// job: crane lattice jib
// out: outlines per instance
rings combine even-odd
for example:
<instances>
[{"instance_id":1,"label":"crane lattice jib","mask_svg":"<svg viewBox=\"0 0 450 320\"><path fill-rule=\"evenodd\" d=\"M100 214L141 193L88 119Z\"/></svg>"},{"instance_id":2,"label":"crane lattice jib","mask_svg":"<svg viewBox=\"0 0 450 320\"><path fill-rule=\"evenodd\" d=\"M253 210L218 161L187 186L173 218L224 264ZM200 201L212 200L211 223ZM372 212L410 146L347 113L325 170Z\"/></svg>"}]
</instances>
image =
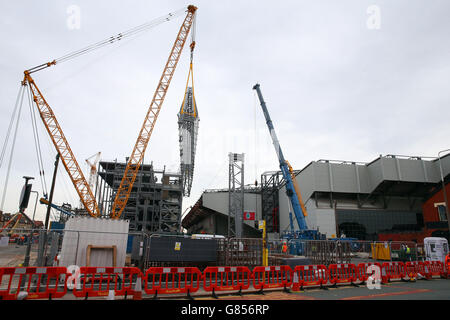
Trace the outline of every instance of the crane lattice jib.
<instances>
[{"instance_id":1,"label":"crane lattice jib","mask_svg":"<svg viewBox=\"0 0 450 320\"><path fill-rule=\"evenodd\" d=\"M98 207L93 194L74 155L56 118L50 106L46 101L30 75L29 71L25 71L24 83L28 83L33 96L33 99L38 109L40 116L51 139L60 156L63 164L79 196L81 201L88 212L91 216L96 217L100 215Z\"/></svg>"},{"instance_id":2,"label":"crane lattice jib","mask_svg":"<svg viewBox=\"0 0 450 320\"><path fill-rule=\"evenodd\" d=\"M173 75L175 70L193 22L195 13L197 9L195 6L190 5L186 16L175 41L159 82L138 137L131 155L129 159L120 185L117 191L110 216L113 218L119 218L126 205L139 169L143 160L145 151L164 100Z\"/></svg>"}]
</instances>

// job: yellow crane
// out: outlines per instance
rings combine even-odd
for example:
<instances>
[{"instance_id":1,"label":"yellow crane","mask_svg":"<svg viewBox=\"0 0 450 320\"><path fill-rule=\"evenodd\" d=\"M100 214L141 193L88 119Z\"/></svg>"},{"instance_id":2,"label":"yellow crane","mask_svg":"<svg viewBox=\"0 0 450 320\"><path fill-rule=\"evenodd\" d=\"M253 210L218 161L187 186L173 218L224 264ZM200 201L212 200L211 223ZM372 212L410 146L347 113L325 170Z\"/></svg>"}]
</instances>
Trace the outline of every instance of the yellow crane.
<instances>
[{"instance_id":1,"label":"yellow crane","mask_svg":"<svg viewBox=\"0 0 450 320\"><path fill-rule=\"evenodd\" d=\"M194 20L197 7L190 5L188 7L155 20L111 37L92 45L54 60L24 71L23 86L28 86L33 100L46 129L79 196L81 201L90 216L98 217L100 212L90 185L86 179L73 153L52 109L37 86L31 74L99 48L121 40L127 36L131 36L148 29L160 23L170 20L183 12L187 13L178 33L149 108L135 145L126 167L124 175L114 201L110 216L118 219L125 207L135 180L156 121L186 40ZM191 43L191 56L195 46L194 36Z\"/></svg>"},{"instance_id":2,"label":"yellow crane","mask_svg":"<svg viewBox=\"0 0 450 320\"><path fill-rule=\"evenodd\" d=\"M292 179L293 185L299 201L301 208L302 208L302 212L305 218L307 215L307 211L302 200L300 189L298 185L296 177L293 169L289 162L286 159L285 161L287 165Z\"/></svg>"},{"instance_id":3,"label":"yellow crane","mask_svg":"<svg viewBox=\"0 0 450 320\"><path fill-rule=\"evenodd\" d=\"M194 20L197 7L190 5L188 8L188 12L178 34L170 54L149 108L131 155L127 163L123 177L112 206L111 218L119 218L126 205L138 172L143 160L146 149L164 100L173 75L185 43ZM193 36L191 46L191 54L195 46L195 40Z\"/></svg>"}]
</instances>

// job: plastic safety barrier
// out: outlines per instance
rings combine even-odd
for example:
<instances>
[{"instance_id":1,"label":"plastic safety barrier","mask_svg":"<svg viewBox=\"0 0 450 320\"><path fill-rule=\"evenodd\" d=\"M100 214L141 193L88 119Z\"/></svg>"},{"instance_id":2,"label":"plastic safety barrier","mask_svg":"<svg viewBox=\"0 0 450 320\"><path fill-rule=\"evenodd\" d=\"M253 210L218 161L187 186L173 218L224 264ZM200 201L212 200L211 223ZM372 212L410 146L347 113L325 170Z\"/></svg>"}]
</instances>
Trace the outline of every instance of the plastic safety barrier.
<instances>
[{"instance_id":1,"label":"plastic safety barrier","mask_svg":"<svg viewBox=\"0 0 450 320\"><path fill-rule=\"evenodd\" d=\"M418 278L418 275L426 279L430 279L431 277L429 270L429 268L424 262L418 261L414 261L410 262L407 262L405 267L406 269L406 274L410 279L414 279Z\"/></svg>"},{"instance_id":2,"label":"plastic safety barrier","mask_svg":"<svg viewBox=\"0 0 450 320\"><path fill-rule=\"evenodd\" d=\"M293 283L292 287L294 291L303 290L303 286L319 286L324 289L326 288L322 286L328 282L328 269L323 265L299 265L294 268Z\"/></svg>"},{"instance_id":3,"label":"plastic safety barrier","mask_svg":"<svg viewBox=\"0 0 450 320\"><path fill-rule=\"evenodd\" d=\"M261 292L265 289L278 288L283 288L286 290L291 287L292 283L292 278L293 270L288 266L269 266L267 267L261 266L254 268L252 274L253 283L253 287Z\"/></svg>"},{"instance_id":4,"label":"plastic safety barrier","mask_svg":"<svg viewBox=\"0 0 450 320\"><path fill-rule=\"evenodd\" d=\"M443 263L440 261L426 261L425 263L428 267L429 275L432 279L433 276L439 276L443 278L447 278L448 276L447 271Z\"/></svg>"},{"instance_id":5,"label":"plastic safety barrier","mask_svg":"<svg viewBox=\"0 0 450 320\"><path fill-rule=\"evenodd\" d=\"M144 291L148 294L155 294L155 299L158 294L188 293L187 294L189 298L191 293L198 291L202 278L202 274L197 267L151 267L146 272L144 282Z\"/></svg>"},{"instance_id":6,"label":"plastic safety barrier","mask_svg":"<svg viewBox=\"0 0 450 320\"><path fill-rule=\"evenodd\" d=\"M349 283L353 285L357 285L353 283L357 280L357 270L355 265L353 264L331 264L328 268L329 276L329 280L332 285L335 286L339 283Z\"/></svg>"},{"instance_id":7,"label":"plastic safety barrier","mask_svg":"<svg viewBox=\"0 0 450 320\"><path fill-rule=\"evenodd\" d=\"M17 300L18 296L20 292L26 292L27 294L25 299L44 299L61 298L66 294L67 290L66 282L67 280L67 271L66 267L9 267L5 268L0 268L0 299L5 300Z\"/></svg>"},{"instance_id":8,"label":"plastic safety barrier","mask_svg":"<svg viewBox=\"0 0 450 320\"><path fill-rule=\"evenodd\" d=\"M113 290L115 296L137 295L141 294L142 273L138 268L134 267L80 267L79 277L75 281L72 293L77 297L84 297L87 299L88 297L109 296Z\"/></svg>"},{"instance_id":9,"label":"plastic safety barrier","mask_svg":"<svg viewBox=\"0 0 450 320\"><path fill-rule=\"evenodd\" d=\"M402 262L386 262L382 264L382 282L385 283L389 282L393 280L400 280L404 281L404 279L406 275L406 271L405 264Z\"/></svg>"},{"instance_id":10,"label":"plastic safety barrier","mask_svg":"<svg viewBox=\"0 0 450 320\"><path fill-rule=\"evenodd\" d=\"M380 280L381 280L381 266L379 263L375 263L369 262L371 263L361 263L357 265L357 274L358 280L364 283L367 281L368 277L377 272L376 270L373 270L373 272L368 272L368 268L371 266L375 266L378 267Z\"/></svg>"},{"instance_id":11,"label":"plastic safety barrier","mask_svg":"<svg viewBox=\"0 0 450 320\"><path fill-rule=\"evenodd\" d=\"M243 290L249 289L251 282L251 278L252 272L246 267L207 267L203 272L203 289L208 292L212 292L213 297L217 297L215 294L216 291L225 291L238 290L240 295Z\"/></svg>"}]
</instances>

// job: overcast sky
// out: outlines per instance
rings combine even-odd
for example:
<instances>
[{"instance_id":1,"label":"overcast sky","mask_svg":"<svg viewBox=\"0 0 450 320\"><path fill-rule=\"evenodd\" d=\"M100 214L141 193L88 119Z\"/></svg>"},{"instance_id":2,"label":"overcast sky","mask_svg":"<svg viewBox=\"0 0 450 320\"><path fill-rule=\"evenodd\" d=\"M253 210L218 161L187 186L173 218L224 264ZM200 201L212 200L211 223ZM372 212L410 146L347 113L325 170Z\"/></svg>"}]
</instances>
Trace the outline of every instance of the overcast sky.
<instances>
[{"instance_id":1,"label":"overcast sky","mask_svg":"<svg viewBox=\"0 0 450 320\"><path fill-rule=\"evenodd\" d=\"M191 198L184 198L183 209L195 204L204 189L228 187L228 152L245 153L245 184L253 183L265 171L278 170L278 162L253 86L259 82L285 156L296 169L301 169L311 161L323 159L369 162L381 154L395 154L417 156L436 156L440 150L449 148L450 18L450 1L382 0L206 1L191 2L198 7L196 46L194 61L195 92L200 118L198 149ZM120 42L34 74L36 83L53 109L74 153L87 177L89 172L84 160L101 150L103 160L123 160L130 155L184 15L160 25L131 41ZM54 59L188 5L185 1L46 1L1 1L0 6L1 21L0 34L1 43L0 78L1 95L0 136L3 144L24 70ZM145 155L145 162L170 171L177 171L180 163L179 155L177 113L182 102L189 63L189 51L186 46L174 76ZM42 194L28 104L24 102L4 208L5 212L16 212L24 176L34 176L33 189ZM79 204L75 190L61 164L54 199L58 205L68 201L74 206ZM47 185L50 189L55 152L41 121L38 119ZM3 192L10 152L10 147L0 170L0 197ZM45 206L38 204L36 219L45 220ZM79 11L79 26L75 23L73 7ZM33 195L27 213L32 216L34 201Z\"/></svg>"}]
</instances>

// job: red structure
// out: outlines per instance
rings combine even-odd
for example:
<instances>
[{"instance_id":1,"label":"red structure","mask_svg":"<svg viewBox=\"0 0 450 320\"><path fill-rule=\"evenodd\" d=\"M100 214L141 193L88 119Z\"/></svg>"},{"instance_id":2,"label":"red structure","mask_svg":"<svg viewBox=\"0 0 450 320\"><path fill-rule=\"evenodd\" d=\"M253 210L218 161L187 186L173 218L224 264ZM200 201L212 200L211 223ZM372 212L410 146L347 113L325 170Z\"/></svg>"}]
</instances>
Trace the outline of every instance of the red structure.
<instances>
[{"instance_id":1,"label":"red structure","mask_svg":"<svg viewBox=\"0 0 450 320\"><path fill-rule=\"evenodd\" d=\"M441 187L437 187L430 197L425 201L422 207L424 222L424 229L420 232L390 233L379 233L379 241L416 241L419 243L423 243L425 237L446 237L449 241L449 231L447 218L445 214L445 206L444 195ZM447 198L449 200L450 190L450 183L447 183L445 187Z\"/></svg>"}]
</instances>

